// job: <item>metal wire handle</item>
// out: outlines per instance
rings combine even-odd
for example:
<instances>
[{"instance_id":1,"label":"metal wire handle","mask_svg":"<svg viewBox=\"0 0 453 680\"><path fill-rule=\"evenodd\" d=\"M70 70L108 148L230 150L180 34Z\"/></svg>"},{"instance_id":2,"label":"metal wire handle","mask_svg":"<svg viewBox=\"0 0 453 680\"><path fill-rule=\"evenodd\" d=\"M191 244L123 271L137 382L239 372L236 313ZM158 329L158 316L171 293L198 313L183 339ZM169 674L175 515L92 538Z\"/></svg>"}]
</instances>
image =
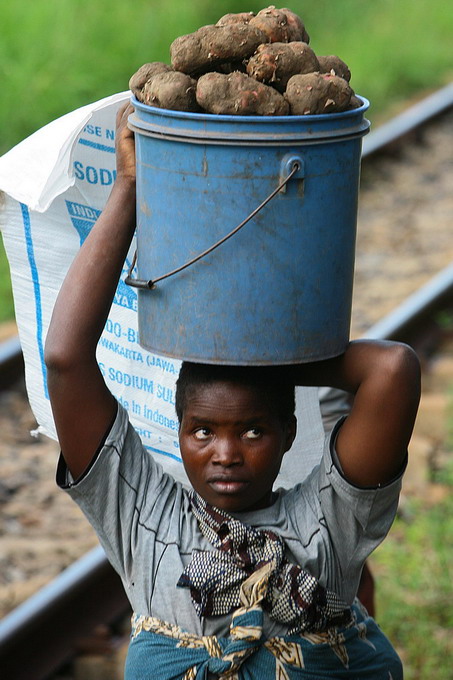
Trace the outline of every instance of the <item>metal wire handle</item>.
<instances>
[{"instance_id":1,"label":"metal wire handle","mask_svg":"<svg viewBox=\"0 0 453 680\"><path fill-rule=\"evenodd\" d=\"M133 259L124 283L131 286L142 289L154 289L157 283L184 270L213 251L234 235L260 211L268 203L285 187L288 182L300 169L301 165L298 161L294 161L290 173L272 192L249 216L225 236L207 249L184 264L165 274L160 276L153 280L136 279L132 278L132 272L137 260L137 252L134 253Z\"/></svg>"}]
</instances>

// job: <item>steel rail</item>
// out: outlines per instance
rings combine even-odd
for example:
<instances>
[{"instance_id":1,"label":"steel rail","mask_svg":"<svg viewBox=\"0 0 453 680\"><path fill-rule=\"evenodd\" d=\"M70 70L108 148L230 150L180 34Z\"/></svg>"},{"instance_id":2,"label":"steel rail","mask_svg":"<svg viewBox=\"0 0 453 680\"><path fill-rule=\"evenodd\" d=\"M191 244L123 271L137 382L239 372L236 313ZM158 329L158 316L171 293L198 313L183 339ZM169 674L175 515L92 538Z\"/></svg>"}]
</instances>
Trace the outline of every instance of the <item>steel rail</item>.
<instances>
[{"instance_id":1,"label":"steel rail","mask_svg":"<svg viewBox=\"0 0 453 680\"><path fill-rule=\"evenodd\" d=\"M120 579L108 562L102 549L97 547L71 565L56 578L0 621L0 666L2 677L18 680L44 680L74 654L74 641L86 635L96 624L115 621L130 609ZM369 329L363 337L404 341L410 344L414 334L428 318L440 311L453 306L453 265L449 265L390 314ZM453 107L453 84L450 84L371 133L364 141L362 158L370 158ZM22 354L18 337L0 344L0 389L7 388L23 368ZM49 650L49 637L52 643Z\"/></svg>"},{"instance_id":2,"label":"steel rail","mask_svg":"<svg viewBox=\"0 0 453 680\"><path fill-rule=\"evenodd\" d=\"M75 562L52 581L7 615L0 623L0 676L13 680L43 680L74 655L74 642L88 635L97 624L115 621L128 610L129 605L120 578L108 562L102 549L98 546Z\"/></svg>"},{"instance_id":3,"label":"steel rail","mask_svg":"<svg viewBox=\"0 0 453 680\"><path fill-rule=\"evenodd\" d=\"M421 100L379 127L363 139L362 148L362 159L365 159L391 148L409 134L422 127L453 107L453 82Z\"/></svg>"},{"instance_id":4,"label":"steel rail","mask_svg":"<svg viewBox=\"0 0 453 680\"><path fill-rule=\"evenodd\" d=\"M437 313L453 308L453 264L450 264L438 273L416 292L411 295L393 311L371 327L362 337L371 339L394 340L411 344L414 335L419 327L426 319L435 317Z\"/></svg>"}]
</instances>

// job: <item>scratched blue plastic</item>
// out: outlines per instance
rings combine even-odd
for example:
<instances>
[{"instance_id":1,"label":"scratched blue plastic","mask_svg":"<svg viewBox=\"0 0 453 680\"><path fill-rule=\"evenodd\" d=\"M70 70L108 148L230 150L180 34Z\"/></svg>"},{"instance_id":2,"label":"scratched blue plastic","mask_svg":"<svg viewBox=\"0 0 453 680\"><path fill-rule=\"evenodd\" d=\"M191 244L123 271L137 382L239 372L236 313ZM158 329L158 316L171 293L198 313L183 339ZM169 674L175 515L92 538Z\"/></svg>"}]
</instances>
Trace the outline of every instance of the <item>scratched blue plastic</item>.
<instances>
[{"instance_id":1,"label":"scratched blue plastic","mask_svg":"<svg viewBox=\"0 0 453 680\"><path fill-rule=\"evenodd\" d=\"M236 235L191 267L157 284L154 290L138 290L139 341L142 346L156 353L198 362L255 365L299 363L339 355L349 340L354 263L361 142L370 125L364 116L369 102L362 98L362 107L344 113L310 116L264 117L220 116L176 112L149 107L133 100L135 111L129 120L135 132L137 156L137 278L151 280L185 263L233 229L275 189L287 172L288 158L300 159L302 168L282 192Z\"/></svg>"}]
</instances>

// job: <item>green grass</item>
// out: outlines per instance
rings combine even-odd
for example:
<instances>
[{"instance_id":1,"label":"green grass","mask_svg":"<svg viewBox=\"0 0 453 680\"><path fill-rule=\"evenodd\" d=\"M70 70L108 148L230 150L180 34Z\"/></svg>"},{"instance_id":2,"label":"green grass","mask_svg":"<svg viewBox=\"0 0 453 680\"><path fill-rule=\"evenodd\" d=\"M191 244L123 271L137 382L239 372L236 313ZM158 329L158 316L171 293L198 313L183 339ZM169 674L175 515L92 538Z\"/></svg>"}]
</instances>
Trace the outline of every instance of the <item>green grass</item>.
<instances>
[{"instance_id":1,"label":"green grass","mask_svg":"<svg viewBox=\"0 0 453 680\"><path fill-rule=\"evenodd\" d=\"M6 256L3 246L3 242L0 233L0 323L14 319L14 308L8 262Z\"/></svg>"},{"instance_id":2,"label":"green grass","mask_svg":"<svg viewBox=\"0 0 453 680\"><path fill-rule=\"evenodd\" d=\"M408 510L409 520L397 519L390 535L372 558L373 572L376 578L378 610L377 620L400 653L403 659L406 680L451 680L451 661L453 657L453 591L452 586L453 492L447 498L433 507L428 507L420 501L412 501ZM450 472L450 483L453 487L453 467Z\"/></svg>"},{"instance_id":3,"label":"green grass","mask_svg":"<svg viewBox=\"0 0 453 680\"><path fill-rule=\"evenodd\" d=\"M126 89L130 75L145 61L169 60L169 44L177 36L194 30L201 25L213 22L227 11L258 10L266 4L255 0L220 0L216 3L206 0L163 2L155 0L137 0L132 4L117 0L37 0L33 2L0 0L0 18L2 30L0 45L0 77L2 84L2 106L0 112L0 154L57 116L103 96ZM303 17L311 37L311 43L316 53L336 53L348 63L353 73L352 86L372 101L371 118L421 91L426 91L444 84L452 77L451 38L453 31L453 6L443 0L377 0L371 3L364 0L293 0L290 7Z\"/></svg>"},{"instance_id":4,"label":"green grass","mask_svg":"<svg viewBox=\"0 0 453 680\"><path fill-rule=\"evenodd\" d=\"M175 37L217 20L224 13L238 11L257 11L267 4L253 0L202 0L163 2L156 0L137 0L133 3L116 0L0 0L0 81L2 85L2 105L0 109L0 154L58 116L104 96L127 89L129 77L146 61L169 60L169 45ZM303 18L311 38L311 45L318 54L336 53L347 62L353 72L352 87L371 100L370 119L376 123L397 111L407 99L430 92L452 79L451 38L453 31L453 5L443 0L310 0L294 0L289 6ZM0 244L0 315L12 315L7 271Z\"/></svg>"},{"instance_id":5,"label":"green grass","mask_svg":"<svg viewBox=\"0 0 453 680\"><path fill-rule=\"evenodd\" d=\"M441 468L431 471L431 481L444 486L444 499L434 505L421 498L410 498L403 507L403 511L397 518L388 537L371 558L373 572L376 579L377 620L402 656L406 680L451 680L453 651L453 478L453 392L453 385L448 389L447 430L446 451L451 453Z\"/></svg>"}]
</instances>

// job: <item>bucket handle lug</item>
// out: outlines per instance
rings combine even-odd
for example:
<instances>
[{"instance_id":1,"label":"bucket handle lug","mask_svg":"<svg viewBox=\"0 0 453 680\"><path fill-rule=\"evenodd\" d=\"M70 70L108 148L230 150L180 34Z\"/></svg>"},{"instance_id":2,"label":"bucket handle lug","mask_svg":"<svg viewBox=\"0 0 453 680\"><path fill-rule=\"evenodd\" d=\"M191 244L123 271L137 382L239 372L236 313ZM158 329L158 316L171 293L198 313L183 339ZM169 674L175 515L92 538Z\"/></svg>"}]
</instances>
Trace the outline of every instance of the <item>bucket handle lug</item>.
<instances>
[{"instance_id":1,"label":"bucket handle lug","mask_svg":"<svg viewBox=\"0 0 453 680\"><path fill-rule=\"evenodd\" d=\"M134 253L133 259L127 275L124 281L127 285L141 289L146 289L150 290L155 288L157 283L182 271L210 253L234 235L257 214L279 193L285 190L288 182L299 173L302 171L302 179L303 177L303 162L301 158L294 156L284 157L282 164L279 184L259 206L252 211L253 212L225 236L207 249L181 266L171 271L152 280L137 279L132 277L132 272L135 266L137 258L137 252Z\"/></svg>"},{"instance_id":2,"label":"bucket handle lug","mask_svg":"<svg viewBox=\"0 0 453 680\"><path fill-rule=\"evenodd\" d=\"M290 176L294 179L303 181L305 176L304 169L304 163L303 158L297 155L287 154L282 160L281 164L280 177L280 181L287 177L293 168L297 165L299 169L294 173ZM280 190L280 193L286 193L287 183L285 182Z\"/></svg>"}]
</instances>

